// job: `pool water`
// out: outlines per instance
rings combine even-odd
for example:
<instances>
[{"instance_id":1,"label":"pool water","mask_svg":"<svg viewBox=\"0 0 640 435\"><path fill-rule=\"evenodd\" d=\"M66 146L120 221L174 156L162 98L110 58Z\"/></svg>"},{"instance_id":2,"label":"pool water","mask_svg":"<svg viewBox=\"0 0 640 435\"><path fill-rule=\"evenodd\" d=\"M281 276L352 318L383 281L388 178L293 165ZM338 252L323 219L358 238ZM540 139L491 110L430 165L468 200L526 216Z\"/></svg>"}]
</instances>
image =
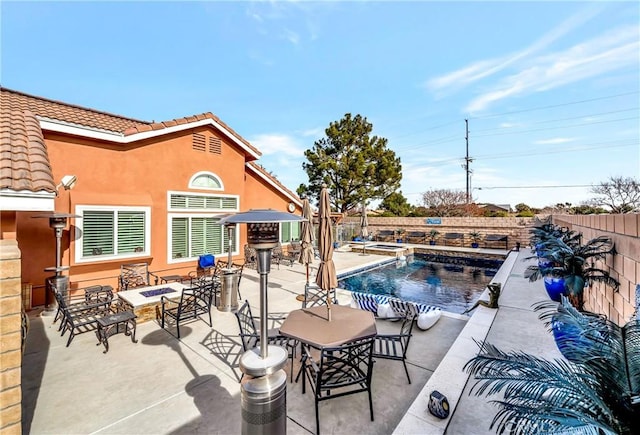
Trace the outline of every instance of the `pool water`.
<instances>
[{"instance_id":1,"label":"pool water","mask_svg":"<svg viewBox=\"0 0 640 435\"><path fill-rule=\"evenodd\" d=\"M407 261L390 262L380 267L340 277L338 286L343 289L366 293L394 296L406 301L423 303L440 307L446 311L461 314L476 302L501 265L501 261L489 263L470 259L455 257L446 257L446 263L435 261L427 261L435 259L416 254L407 257Z\"/></svg>"}]
</instances>

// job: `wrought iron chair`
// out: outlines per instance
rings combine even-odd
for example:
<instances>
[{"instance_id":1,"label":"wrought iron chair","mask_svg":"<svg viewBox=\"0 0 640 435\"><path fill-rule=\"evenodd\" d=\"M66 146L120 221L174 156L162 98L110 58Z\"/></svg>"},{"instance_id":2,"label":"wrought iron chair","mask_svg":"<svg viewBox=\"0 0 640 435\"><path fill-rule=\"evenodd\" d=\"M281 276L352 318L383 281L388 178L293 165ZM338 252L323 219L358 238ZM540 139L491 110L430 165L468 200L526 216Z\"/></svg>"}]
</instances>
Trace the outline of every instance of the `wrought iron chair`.
<instances>
[{"instance_id":1,"label":"wrought iron chair","mask_svg":"<svg viewBox=\"0 0 640 435\"><path fill-rule=\"evenodd\" d=\"M249 247L246 243L244 246L244 263L245 267L248 267L257 268L257 254L254 248Z\"/></svg>"},{"instance_id":2,"label":"wrought iron chair","mask_svg":"<svg viewBox=\"0 0 640 435\"><path fill-rule=\"evenodd\" d=\"M402 361L409 384L412 384L406 363L406 356L412 334L415 317L410 315L403 318L401 325L399 334L380 334L376 335L374 343L373 357L393 360Z\"/></svg>"},{"instance_id":3,"label":"wrought iron chair","mask_svg":"<svg viewBox=\"0 0 640 435\"><path fill-rule=\"evenodd\" d=\"M95 285L75 290L73 295L67 297L65 305L69 310L80 310L97 306L104 304L109 305L113 299L113 288L109 285ZM63 317L63 308L58 304L57 310L53 322L54 324ZM58 330L62 330L64 323L62 320Z\"/></svg>"},{"instance_id":4,"label":"wrought iron chair","mask_svg":"<svg viewBox=\"0 0 640 435\"><path fill-rule=\"evenodd\" d=\"M317 356L318 350L305 345L303 347L303 380L302 393L306 393L306 383L307 377L314 393L316 418L316 433L320 434L319 412L318 408L319 402L340 397L364 392L368 392L371 421L374 421L371 386L373 363L372 355L374 339L370 338L350 343L338 347L322 348ZM316 359L312 356L316 352Z\"/></svg>"},{"instance_id":5,"label":"wrought iron chair","mask_svg":"<svg viewBox=\"0 0 640 435\"><path fill-rule=\"evenodd\" d=\"M153 285L158 284L159 276L154 273L149 271L147 263L135 263L133 264L125 264L121 265L121 272L119 278L119 291L127 290L138 287Z\"/></svg>"},{"instance_id":6,"label":"wrought iron chair","mask_svg":"<svg viewBox=\"0 0 640 435\"><path fill-rule=\"evenodd\" d=\"M106 286L105 293L98 296L96 291L93 295L81 302L69 304L66 297L59 292L54 285L53 290L60 314L61 325L59 329L62 337L68 329L70 333L66 346L68 347L77 334L90 331L97 329L97 319L111 313L111 305L113 293L111 286Z\"/></svg>"},{"instance_id":7,"label":"wrought iron chair","mask_svg":"<svg viewBox=\"0 0 640 435\"><path fill-rule=\"evenodd\" d=\"M180 338L180 323L197 319L206 314L209 318L208 325L212 327L211 307L214 295L214 281L201 279L196 286L183 290L182 294L179 301L163 296L161 298L161 327L165 329L165 323L167 318L173 319L175 323L177 334L177 338Z\"/></svg>"},{"instance_id":8,"label":"wrought iron chair","mask_svg":"<svg viewBox=\"0 0 640 435\"><path fill-rule=\"evenodd\" d=\"M253 349L260 346L260 337L256 320L252 315L249 303L246 299L242 306L234 313L238 321L240 336L243 352ZM298 341L281 335L277 330L270 330L268 333L268 344L277 345L285 348L288 352L288 357L291 361L290 375L290 379L293 380L293 361L295 357Z\"/></svg>"},{"instance_id":9,"label":"wrought iron chair","mask_svg":"<svg viewBox=\"0 0 640 435\"><path fill-rule=\"evenodd\" d=\"M302 308L310 308L316 306L327 306L327 292L319 287L314 283L305 284L304 299L301 300L302 304ZM336 293L336 289L334 288L329 291L331 296L331 300L333 304L338 304Z\"/></svg>"},{"instance_id":10,"label":"wrought iron chair","mask_svg":"<svg viewBox=\"0 0 640 435\"><path fill-rule=\"evenodd\" d=\"M285 257L281 244L278 243L276 247L272 249L271 256L271 262L277 264L279 270L280 266L280 262L288 261Z\"/></svg>"}]
</instances>

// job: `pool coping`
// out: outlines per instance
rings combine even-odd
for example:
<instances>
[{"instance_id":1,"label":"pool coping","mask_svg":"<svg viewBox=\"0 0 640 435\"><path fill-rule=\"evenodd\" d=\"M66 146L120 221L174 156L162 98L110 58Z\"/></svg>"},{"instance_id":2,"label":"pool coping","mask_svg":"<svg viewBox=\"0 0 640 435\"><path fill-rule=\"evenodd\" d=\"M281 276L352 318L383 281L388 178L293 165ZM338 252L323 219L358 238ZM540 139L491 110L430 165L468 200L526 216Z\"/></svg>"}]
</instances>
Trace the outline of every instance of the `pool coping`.
<instances>
[{"instance_id":1,"label":"pool coping","mask_svg":"<svg viewBox=\"0 0 640 435\"><path fill-rule=\"evenodd\" d=\"M498 310L482 306L478 306L453 344L394 430L393 434L444 434L456 409L469 378L463 371L464 365L472 358L477 355L478 349L476 342L481 342L485 340L496 316ZM446 396L450 407L449 417L445 419L439 419L431 414L427 408L430 394L435 389ZM518 252L512 251L508 255L498 272L490 282L500 282L504 287L518 256ZM488 300L488 289L481 294L481 299Z\"/></svg>"}]
</instances>

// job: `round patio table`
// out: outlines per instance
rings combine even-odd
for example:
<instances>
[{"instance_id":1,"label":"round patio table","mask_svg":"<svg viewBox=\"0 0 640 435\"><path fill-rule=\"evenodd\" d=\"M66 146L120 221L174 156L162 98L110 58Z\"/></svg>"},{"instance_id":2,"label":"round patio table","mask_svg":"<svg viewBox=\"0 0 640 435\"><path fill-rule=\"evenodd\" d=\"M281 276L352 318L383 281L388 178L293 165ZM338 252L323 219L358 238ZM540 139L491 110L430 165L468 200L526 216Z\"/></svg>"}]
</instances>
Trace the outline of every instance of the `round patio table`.
<instances>
[{"instance_id":1,"label":"round patio table","mask_svg":"<svg viewBox=\"0 0 640 435\"><path fill-rule=\"evenodd\" d=\"M371 312L340 305L331 305L331 321L327 320L327 306L320 306L300 309L292 311L280 327L280 334L300 341L317 348L333 347L357 340L375 336L377 332L374 314Z\"/></svg>"}]
</instances>

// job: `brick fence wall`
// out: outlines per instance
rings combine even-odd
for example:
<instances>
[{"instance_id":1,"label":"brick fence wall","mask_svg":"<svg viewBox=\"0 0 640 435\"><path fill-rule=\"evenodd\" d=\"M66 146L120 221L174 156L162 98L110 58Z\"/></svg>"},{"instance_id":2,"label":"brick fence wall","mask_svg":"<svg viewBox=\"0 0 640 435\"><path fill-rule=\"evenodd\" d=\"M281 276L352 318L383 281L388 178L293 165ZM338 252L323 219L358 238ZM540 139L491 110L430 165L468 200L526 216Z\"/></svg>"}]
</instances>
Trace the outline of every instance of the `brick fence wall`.
<instances>
[{"instance_id":1,"label":"brick fence wall","mask_svg":"<svg viewBox=\"0 0 640 435\"><path fill-rule=\"evenodd\" d=\"M21 342L21 263L20 252L16 239L0 240L0 434L21 434L21 367L22 363Z\"/></svg>"},{"instance_id":2,"label":"brick fence wall","mask_svg":"<svg viewBox=\"0 0 640 435\"><path fill-rule=\"evenodd\" d=\"M623 215L555 215L551 217L555 224L566 227L583 234L584 242L602 235L612 238L618 254L607 259L602 267L620 282L620 289L616 292L610 287L598 283L585 289L585 309L600 314L604 314L615 323L622 325L628 322L635 310L636 302L636 288L640 282L640 214L625 214ZM370 235L374 235L381 230L390 230L397 231L400 227L407 231L423 231L427 233L434 228L439 231L441 238L444 233L453 232L465 234L464 246L469 246L471 242L469 234L472 230L483 234L508 234L508 246L510 250L519 241L523 247L529 245L529 231L534 223L534 218L443 217L440 224L427 224L427 218L407 217L368 217ZM353 234L357 235L359 231L360 216L344 218L344 225L353 229ZM347 237L351 236L347 230Z\"/></svg>"},{"instance_id":3,"label":"brick fence wall","mask_svg":"<svg viewBox=\"0 0 640 435\"><path fill-rule=\"evenodd\" d=\"M553 216L553 222L558 225L566 227L583 234L583 241L587 241L602 235L610 237L615 244L617 254L607 259L600 267L606 270L621 283L618 291L614 292L611 287L596 283L591 287L585 289L585 310L603 314L619 325L623 325L629 321L635 309L636 293L636 288L640 281L640 214L624 214L622 215L561 215Z\"/></svg>"},{"instance_id":4,"label":"brick fence wall","mask_svg":"<svg viewBox=\"0 0 640 435\"><path fill-rule=\"evenodd\" d=\"M508 236L508 249L514 248L518 241L523 247L529 244L529 229L533 224L534 218L498 217L441 217L441 224L428 224L426 217L368 217L369 232L374 235L381 230L391 230L396 231L401 228L408 232L413 231L423 231L427 233L435 228L440 234L437 242L441 245L443 234L448 233L461 233L465 235L464 246L470 246L471 240L469 233L473 231L479 232L482 236L490 234L502 234ZM344 224L355 228L356 234L359 229L360 217L348 217L343 220Z\"/></svg>"}]
</instances>

